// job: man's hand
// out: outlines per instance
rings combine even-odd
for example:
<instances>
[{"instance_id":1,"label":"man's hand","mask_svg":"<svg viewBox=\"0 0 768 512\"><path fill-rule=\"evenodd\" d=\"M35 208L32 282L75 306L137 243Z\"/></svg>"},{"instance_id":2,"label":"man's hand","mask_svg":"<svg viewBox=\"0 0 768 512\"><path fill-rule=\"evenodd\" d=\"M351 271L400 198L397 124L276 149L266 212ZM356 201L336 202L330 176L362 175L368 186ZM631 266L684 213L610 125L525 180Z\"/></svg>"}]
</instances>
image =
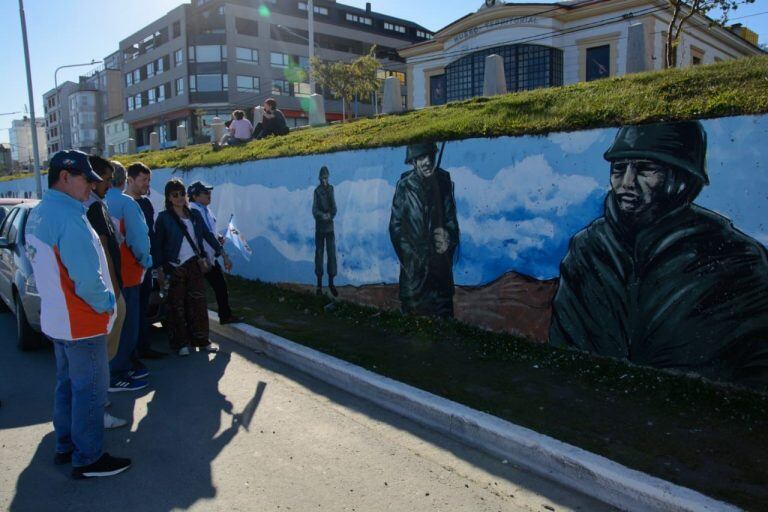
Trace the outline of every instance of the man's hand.
<instances>
[{"instance_id":1,"label":"man's hand","mask_svg":"<svg viewBox=\"0 0 768 512\"><path fill-rule=\"evenodd\" d=\"M232 263L228 255L224 254L223 257L225 271L230 272L232 268Z\"/></svg>"},{"instance_id":2,"label":"man's hand","mask_svg":"<svg viewBox=\"0 0 768 512\"><path fill-rule=\"evenodd\" d=\"M441 255L447 252L449 245L450 239L449 234L445 228L436 228L433 233L433 240L436 252Z\"/></svg>"}]
</instances>

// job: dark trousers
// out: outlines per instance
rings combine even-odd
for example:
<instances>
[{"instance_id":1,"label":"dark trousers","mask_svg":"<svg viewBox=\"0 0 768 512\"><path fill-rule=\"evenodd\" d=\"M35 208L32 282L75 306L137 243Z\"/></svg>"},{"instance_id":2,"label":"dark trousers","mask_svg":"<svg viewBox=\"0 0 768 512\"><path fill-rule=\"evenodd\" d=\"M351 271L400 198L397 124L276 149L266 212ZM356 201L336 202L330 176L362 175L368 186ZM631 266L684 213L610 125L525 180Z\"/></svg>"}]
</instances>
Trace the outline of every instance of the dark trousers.
<instances>
[{"instance_id":1,"label":"dark trousers","mask_svg":"<svg viewBox=\"0 0 768 512\"><path fill-rule=\"evenodd\" d=\"M209 342L209 328L205 290L205 280L196 258L192 258L180 266L174 267L170 275L166 317L168 335L171 348L177 350L186 346L206 346Z\"/></svg>"},{"instance_id":2,"label":"dark trousers","mask_svg":"<svg viewBox=\"0 0 768 512\"><path fill-rule=\"evenodd\" d=\"M333 279L337 273L336 251L335 240L335 234L333 231L329 232L321 232L316 230L315 239L315 273L318 278L323 277L323 268L324 252L327 252L327 272L330 279Z\"/></svg>"},{"instance_id":3,"label":"dark trousers","mask_svg":"<svg viewBox=\"0 0 768 512\"><path fill-rule=\"evenodd\" d=\"M133 368L132 357L137 343L139 332L139 286L127 287L123 288L122 291L126 306L126 314L121 333L117 353L109 363L110 372L113 379L120 377Z\"/></svg>"},{"instance_id":4,"label":"dark trousers","mask_svg":"<svg viewBox=\"0 0 768 512\"><path fill-rule=\"evenodd\" d=\"M228 290L223 271L218 261L216 261L210 271L205 276L206 280L213 290L215 295L218 306L218 315L220 320L226 319L232 316L228 295Z\"/></svg>"},{"instance_id":5,"label":"dark trousers","mask_svg":"<svg viewBox=\"0 0 768 512\"><path fill-rule=\"evenodd\" d=\"M149 322L147 316L149 301L152 290L153 283L152 270L147 270L144 280L140 286L139 301L139 312L140 318L139 335L136 352L139 357L151 348L151 343L149 331Z\"/></svg>"}]
</instances>

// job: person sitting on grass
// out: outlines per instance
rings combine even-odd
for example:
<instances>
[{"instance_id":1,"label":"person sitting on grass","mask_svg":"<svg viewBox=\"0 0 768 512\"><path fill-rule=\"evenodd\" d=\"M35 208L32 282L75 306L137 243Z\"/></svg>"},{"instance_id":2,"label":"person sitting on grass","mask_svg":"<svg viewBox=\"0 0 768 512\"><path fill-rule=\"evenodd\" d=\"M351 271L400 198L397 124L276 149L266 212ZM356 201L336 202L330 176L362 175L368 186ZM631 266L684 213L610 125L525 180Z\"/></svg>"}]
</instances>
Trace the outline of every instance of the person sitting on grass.
<instances>
[{"instance_id":1,"label":"person sitting on grass","mask_svg":"<svg viewBox=\"0 0 768 512\"><path fill-rule=\"evenodd\" d=\"M254 139L261 139L271 135L275 135L279 136L288 134L289 132L284 114L278 109L276 100L272 98L267 98L263 104L263 119L256 126L253 133Z\"/></svg>"},{"instance_id":2,"label":"person sitting on grass","mask_svg":"<svg viewBox=\"0 0 768 512\"><path fill-rule=\"evenodd\" d=\"M253 131L253 124L245 117L245 113L241 110L235 110L232 114L232 119L229 123L228 128L228 132L224 135L219 143L213 142L213 149L217 150L224 146L233 146L243 144L251 140L251 135Z\"/></svg>"}]
</instances>

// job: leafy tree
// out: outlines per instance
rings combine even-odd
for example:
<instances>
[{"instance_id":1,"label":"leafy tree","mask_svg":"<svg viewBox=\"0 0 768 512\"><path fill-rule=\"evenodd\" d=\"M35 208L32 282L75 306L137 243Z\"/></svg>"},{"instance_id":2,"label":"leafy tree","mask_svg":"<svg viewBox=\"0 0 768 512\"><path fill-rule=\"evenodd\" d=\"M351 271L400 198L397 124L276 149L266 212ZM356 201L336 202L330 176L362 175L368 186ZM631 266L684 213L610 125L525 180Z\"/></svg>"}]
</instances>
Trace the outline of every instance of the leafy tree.
<instances>
[{"instance_id":1,"label":"leafy tree","mask_svg":"<svg viewBox=\"0 0 768 512\"><path fill-rule=\"evenodd\" d=\"M311 61L311 72L315 82L333 97L342 100L342 109L343 119L346 119L347 105L351 103L355 97L368 97L380 87L375 75L380 65L374 55L375 47L373 47L369 54L358 58L350 63L338 61L334 62L325 62L315 56Z\"/></svg>"},{"instance_id":2,"label":"leafy tree","mask_svg":"<svg viewBox=\"0 0 768 512\"><path fill-rule=\"evenodd\" d=\"M677 67L677 49L680 43L683 29L692 17L698 14L704 16L714 10L720 11L720 16L716 23L725 25L731 12L737 9L740 4L754 3L755 0L667 0L672 10L672 17L668 26L665 56L667 67Z\"/></svg>"}]
</instances>

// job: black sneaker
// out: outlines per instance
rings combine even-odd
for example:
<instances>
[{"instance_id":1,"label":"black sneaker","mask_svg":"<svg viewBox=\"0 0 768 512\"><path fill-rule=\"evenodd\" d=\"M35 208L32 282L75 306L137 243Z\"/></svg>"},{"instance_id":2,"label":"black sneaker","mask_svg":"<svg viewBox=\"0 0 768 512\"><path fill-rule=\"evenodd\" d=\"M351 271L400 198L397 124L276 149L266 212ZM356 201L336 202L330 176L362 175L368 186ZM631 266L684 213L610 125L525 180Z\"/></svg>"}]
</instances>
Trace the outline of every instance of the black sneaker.
<instances>
[{"instance_id":1,"label":"black sneaker","mask_svg":"<svg viewBox=\"0 0 768 512\"><path fill-rule=\"evenodd\" d=\"M69 464L71 462L73 451L69 450L71 451L65 452L56 452L54 459L54 464L57 465Z\"/></svg>"},{"instance_id":2,"label":"black sneaker","mask_svg":"<svg viewBox=\"0 0 768 512\"><path fill-rule=\"evenodd\" d=\"M127 458L119 458L113 457L106 452L95 462L86 466L73 468L72 473L72 477L76 479L83 479L97 477L106 477L116 475L130 468L131 464L131 460Z\"/></svg>"}]
</instances>

